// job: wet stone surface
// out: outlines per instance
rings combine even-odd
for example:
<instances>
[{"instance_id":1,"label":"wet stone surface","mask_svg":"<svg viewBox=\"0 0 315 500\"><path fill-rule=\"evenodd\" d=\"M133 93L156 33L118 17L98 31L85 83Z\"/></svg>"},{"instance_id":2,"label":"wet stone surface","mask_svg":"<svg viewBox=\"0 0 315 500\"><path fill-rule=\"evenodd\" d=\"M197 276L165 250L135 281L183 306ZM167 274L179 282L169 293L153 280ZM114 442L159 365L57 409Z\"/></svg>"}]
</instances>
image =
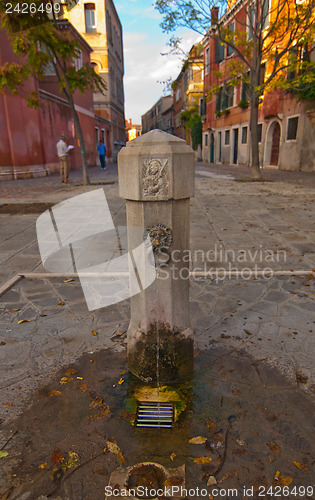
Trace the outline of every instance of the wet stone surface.
<instances>
[{"instance_id":1,"label":"wet stone surface","mask_svg":"<svg viewBox=\"0 0 315 500\"><path fill-rule=\"evenodd\" d=\"M113 471L122 464L127 467L143 462L154 462L168 468L186 465L186 489L207 488L210 494L212 488L238 491L236 498L243 498L243 487L253 487L256 496L260 487L270 487L290 482L290 488L311 485L314 475L314 401L295 385L291 385L274 369L262 362L258 363L242 351L217 347L196 353L194 375L192 381L180 387L188 405L172 429L137 429L129 423L133 416L135 382L128 377L125 353L115 353L110 349L90 355L86 354L72 364L60 370L49 383L35 393L32 404L9 426L2 425L0 448L8 454L1 459L0 498L33 500L38 499L104 500L104 490ZM205 486L210 476L214 476L218 484ZM274 479L278 470L280 476L277 483ZM311 495L301 498L315 498Z\"/></svg>"}]
</instances>

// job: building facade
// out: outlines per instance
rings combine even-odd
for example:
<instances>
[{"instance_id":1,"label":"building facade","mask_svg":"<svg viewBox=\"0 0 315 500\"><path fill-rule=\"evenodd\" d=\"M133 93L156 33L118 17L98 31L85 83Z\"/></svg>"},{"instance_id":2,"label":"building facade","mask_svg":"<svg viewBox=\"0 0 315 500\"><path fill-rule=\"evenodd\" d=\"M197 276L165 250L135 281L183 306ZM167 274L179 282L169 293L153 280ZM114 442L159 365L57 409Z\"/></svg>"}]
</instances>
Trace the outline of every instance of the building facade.
<instances>
[{"instance_id":1,"label":"building facade","mask_svg":"<svg viewBox=\"0 0 315 500\"><path fill-rule=\"evenodd\" d=\"M204 79L203 138L202 159L207 162L250 166L251 160L250 109L248 83L240 81L237 86L228 86L228 78L220 78L217 74L226 75L226 66L231 58L236 57L230 47L220 44L215 28L210 28L203 40L205 73ZM315 137L314 106L304 102L299 102L291 91L275 90L264 94L259 105L258 124L260 167L270 167L294 171L315 171ZM226 26L233 24L233 29L246 29L247 2L237 2L230 14L225 14L225 20ZM208 90L218 85L220 90L207 99ZM264 79L267 66L267 61L261 68L261 84ZM218 9L214 8L211 13L214 21L218 18Z\"/></svg>"},{"instance_id":2,"label":"building facade","mask_svg":"<svg viewBox=\"0 0 315 500\"><path fill-rule=\"evenodd\" d=\"M64 12L64 16L69 20L92 48L91 62L95 70L104 81L107 87L107 94L94 93L94 110L96 114L110 123L110 130L105 129L107 153L110 160L116 161L118 152L125 144L124 90L123 83L124 68L122 27L113 0L96 0L92 3L82 0L68 12Z\"/></svg>"},{"instance_id":3,"label":"building facade","mask_svg":"<svg viewBox=\"0 0 315 500\"><path fill-rule=\"evenodd\" d=\"M142 135L142 126L137 124L133 124L132 122L132 119L131 119L125 121L126 125L126 141L130 141Z\"/></svg>"},{"instance_id":4,"label":"building facade","mask_svg":"<svg viewBox=\"0 0 315 500\"><path fill-rule=\"evenodd\" d=\"M156 129L160 129L164 131L169 133L173 133L173 112L172 108L173 104L173 99L171 95L161 97L141 118L142 124L142 132L143 134L151 130Z\"/></svg>"},{"instance_id":5,"label":"building facade","mask_svg":"<svg viewBox=\"0 0 315 500\"><path fill-rule=\"evenodd\" d=\"M69 156L71 169L81 168L82 162L79 143L75 130L73 117L69 105L60 91L55 74L48 69L44 78L40 82L33 78L26 82L22 91L15 95L9 92L0 95L0 180L15 179L45 175L59 170L59 160L57 155L56 146L61 134L65 135L68 144L73 144L74 148ZM89 167L96 164L95 118L93 106L93 94L90 90L83 94L77 90L73 95L76 110L79 117L85 141L87 162ZM12 47L5 31L3 28L0 32L0 64L17 62L17 58L13 52ZM61 20L64 29L68 29L79 42L81 50L81 63L88 63L90 59L91 48L70 23ZM28 107L25 95L30 91L38 92L40 101L38 109Z\"/></svg>"}]
</instances>

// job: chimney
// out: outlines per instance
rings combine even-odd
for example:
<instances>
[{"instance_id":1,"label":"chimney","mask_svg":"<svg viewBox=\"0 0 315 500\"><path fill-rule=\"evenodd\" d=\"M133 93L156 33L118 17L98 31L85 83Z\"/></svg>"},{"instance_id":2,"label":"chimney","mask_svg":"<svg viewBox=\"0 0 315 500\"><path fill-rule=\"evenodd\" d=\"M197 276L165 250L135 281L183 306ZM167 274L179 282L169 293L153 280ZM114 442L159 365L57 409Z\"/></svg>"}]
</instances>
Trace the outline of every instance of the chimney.
<instances>
[{"instance_id":1,"label":"chimney","mask_svg":"<svg viewBox=\"0 0 315 500\"><path fill-rule=\"evenodd\" d=\"M219 11L219 7L212 7L211 10L211 25L213 25L218 21Z\"/></svg>"}]
</instances>

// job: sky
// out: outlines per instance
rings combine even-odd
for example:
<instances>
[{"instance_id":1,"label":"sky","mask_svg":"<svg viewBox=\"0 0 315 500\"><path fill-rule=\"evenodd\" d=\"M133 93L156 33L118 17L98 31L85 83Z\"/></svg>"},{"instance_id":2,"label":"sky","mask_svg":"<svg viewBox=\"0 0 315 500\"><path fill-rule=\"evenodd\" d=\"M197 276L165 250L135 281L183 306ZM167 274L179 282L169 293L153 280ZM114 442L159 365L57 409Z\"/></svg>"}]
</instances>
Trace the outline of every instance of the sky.
<instances>
[{"instance_id":1,"label":"sky","mask_svg":"<svg viewBox=\"0 0 315 500\"><path fill-rule=\"evenodd\" d=\"M161 52L167 52L168 48L166 44L171 35L163 34L160 24L162 17L153 6L153 0L115 0L115 6L122 24L123 32L124 54L125 74L124 79L125 101L125 119L132 119L133 124L141 124L141 115L151 108L158 99L163 95L164 85L160 83L171 77L175 79L181 70L182 60L180 56L162 56ZM197 33L187 30L174 33L182 38L182 45L185 51L189 50L193 44L200 40Z\"/></svg>"}]
</instances>

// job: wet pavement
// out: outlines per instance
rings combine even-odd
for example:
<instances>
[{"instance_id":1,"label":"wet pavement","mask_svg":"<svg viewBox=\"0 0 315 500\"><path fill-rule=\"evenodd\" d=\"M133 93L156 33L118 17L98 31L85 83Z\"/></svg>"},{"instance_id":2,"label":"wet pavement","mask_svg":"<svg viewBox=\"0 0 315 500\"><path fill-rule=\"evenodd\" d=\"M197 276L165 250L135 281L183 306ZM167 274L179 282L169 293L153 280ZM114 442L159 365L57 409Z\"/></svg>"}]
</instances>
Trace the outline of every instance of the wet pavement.
<instances>
[{"instance_id":1,"label":"wet pavement","mask_svg":"<svg viewBox=\"0 0 315 500\"><path fill-rule=\"evenodd\" d=\"M271 278L226 276L191 280L191 324L195 334L195 372L180 389L187 407L171 430L142 430L129 423L134 418L132 400L136 382L129 377L126 364L126 333L130 313L128 300L89 313L78 278L69 281L65 278L22 279L1 296L0 381L0 498L4 500L44 499L103 499L113 471L118 467L126 468L139 462L156 462L169 469L186 465L186 487L191 490L181 498L203 498L197 488L207 489L207 498L314 498L314 407L315 375L314 371L315 291L313 270L315 266L315 222L314 176L281 172L277 181L275 171L267 172L269 183L236 182L247 179L248 170L197 164L196 195L191 204L191 269L232 271L256 266L284 273ZM109 166L108 173L92 170L92 182L115 182L105 185L80 186L79 173L72 173L73 185L60 185L56 177L0 183L3 203L58 202L103 186L115 225L125 224L124 202L118 198L116 166ZM17 215L1 214L1 284L18 273L43 271L36 239L35 223L39 214ZM176 485L176 475L167 486ZM293 273L304 270L303 277ZM188 443L194 437L199 444Z\"/></svg>"}]
</instances>

